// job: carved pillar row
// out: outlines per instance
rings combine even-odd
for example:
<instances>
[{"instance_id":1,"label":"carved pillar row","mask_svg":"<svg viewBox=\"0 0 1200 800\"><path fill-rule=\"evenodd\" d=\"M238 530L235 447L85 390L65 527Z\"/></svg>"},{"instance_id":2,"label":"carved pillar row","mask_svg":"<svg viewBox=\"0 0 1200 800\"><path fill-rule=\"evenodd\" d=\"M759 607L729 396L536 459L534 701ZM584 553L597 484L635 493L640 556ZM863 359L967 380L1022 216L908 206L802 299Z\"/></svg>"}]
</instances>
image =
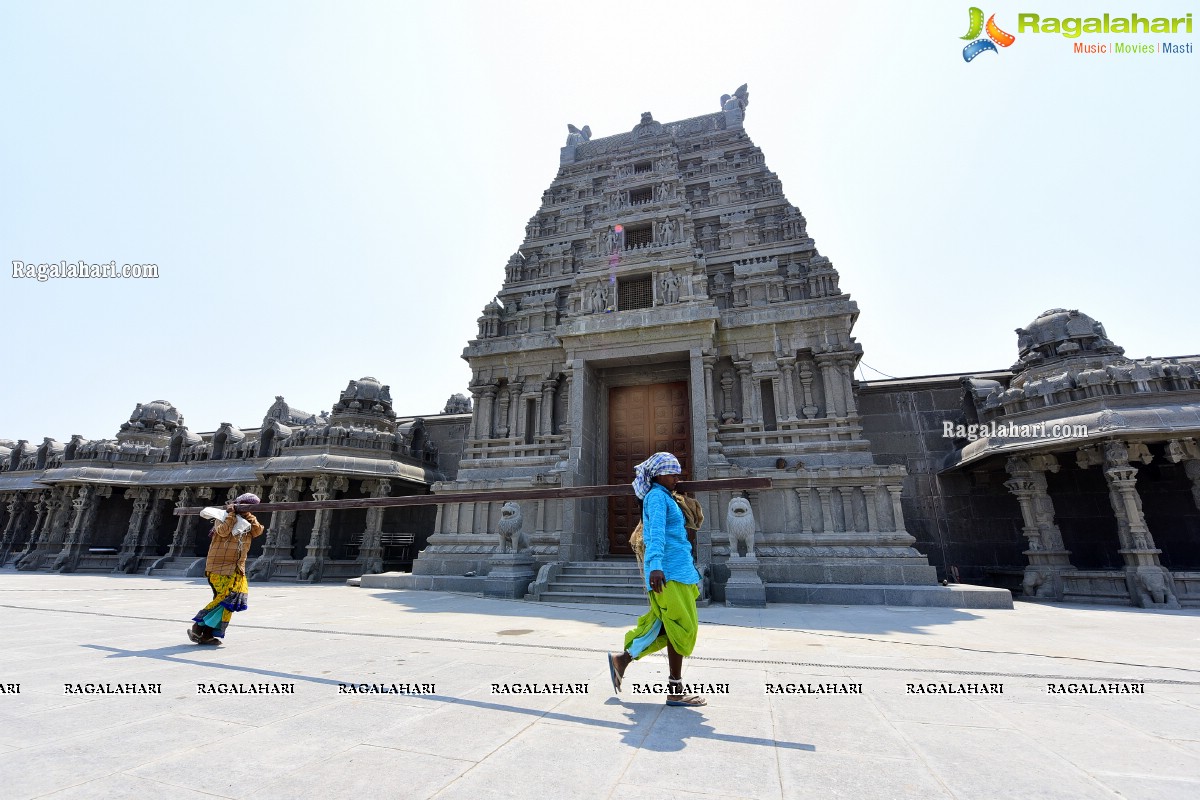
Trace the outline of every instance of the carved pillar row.
<instances>
[{"instance_id":1,"label":"carved pillar row","mask_svg":"<svg viewBox=\"0 0 1200 800\"><path fill-rule=\"evenodd\" d=\"M365 526L357 560L365 574L377 574L383 571L382 555L383 551L381 540L383 520L385 509L380 507L372 507L367 510ZM371 498L384 498L390 495L391 481L381 479L376 481L365 481L362 488L371 494Z\"/></svg>"}]
</instances>

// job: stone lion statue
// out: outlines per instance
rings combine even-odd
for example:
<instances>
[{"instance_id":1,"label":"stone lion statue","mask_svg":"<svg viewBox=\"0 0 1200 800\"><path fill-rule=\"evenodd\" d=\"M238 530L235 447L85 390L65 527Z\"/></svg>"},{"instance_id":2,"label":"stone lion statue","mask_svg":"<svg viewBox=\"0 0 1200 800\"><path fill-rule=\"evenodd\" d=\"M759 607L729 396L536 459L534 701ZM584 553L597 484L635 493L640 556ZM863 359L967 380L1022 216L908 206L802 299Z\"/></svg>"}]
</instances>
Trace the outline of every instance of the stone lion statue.
<instances>
[{"instance_id":1,"label":"stone lion statue","mask_svg":"<svg viewBox=\"0 0 1200 800\"><path fill-rule=\"evenodd\" d=\"M498 538L497 553L517 553L529 551L529 543L527 535L521 531L523 520L522 512L519 503L509 501L502 506L498 526Z\"/></svg>"},{"instance_id":2,"label":"stone lion statue","mask_svg":"<svg viewBox=\"0 0 1200 800\"><path fill-rule=\"evenodd\" d=\"M1145 608L1157 606L1164 606L1170 608L1179 608L1179 603L1163 571L1158 568L1138 568L1136 575L1136 587L1141 606Z\"/></svg>"},{"instance_id":3,"label":"stone lion statue","mask_svg":"<svg viewBox=\"0 0 1200 800\"><path fill-rule=\"evenodd\" d=\"M1027 569L1023 577L1022 586L1024 596L1042 598L1054 597L1053 585L1047 574L1039 570Z\"/></svg>"},{"instance_id":4,"label":"stone lion statue","mask_svg":"<svg viewBox=\"0 0 1200 800\"><path fill-rule=\"evenodd\" d=\"M739 542L744 542L746 547L746 557L754 557L755 522L751 506L748 500L739 497L731 500L728 507L726 522L726 529L729 537L730 559L740 557L739 548Z\"/></svg>"}]
</instances>

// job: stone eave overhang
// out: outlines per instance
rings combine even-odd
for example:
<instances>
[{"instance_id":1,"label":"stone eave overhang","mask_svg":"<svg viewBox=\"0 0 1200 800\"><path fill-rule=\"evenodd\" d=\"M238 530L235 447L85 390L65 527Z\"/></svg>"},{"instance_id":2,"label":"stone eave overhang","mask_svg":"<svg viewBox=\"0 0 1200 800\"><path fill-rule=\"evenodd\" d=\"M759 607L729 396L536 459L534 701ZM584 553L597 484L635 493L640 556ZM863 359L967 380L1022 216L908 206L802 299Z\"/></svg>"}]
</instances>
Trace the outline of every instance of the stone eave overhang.
<instances>
[{"instance_id":1,"label":"stone eave overhang","mask_svg":"<svg viewBox=\"0 0 1200 800\"><path fill-rule=\"evenodd\" d=\"M1097 399L1084 400L995 419L995 425L1041 427L1039 435L1023 436L992 436L982 437L949 454L944 461L941 473L963 468L991 458L1069 450L1110 440L1142 441L1146 442L1200 436L1200 400L1183 403L1147 405L1144 398L1102 397L1102 405L1097 405ZM1055 425L1061 430L1070 427L1086 427L1087 435L1053 436ZM1142 402L1136 405L1127 405L1117 402L1123 399ZM1167 399L1160 392L1157 399Z\"/></svg>"},{"instance_id":2,"label":"stone eave overhang","mask_svg":"<svg viewBox=\"0 0 1200 800\"><path fill-rule=\"evenodd\" d=\"M63 467L47 470L37 479L39 483L50 485L66 483L75 484L104 484L130 487L135 486L160 487L164 486L241 484L258 482L254 462L227 462L217 461L194 464L168 464L137 466L126 466L97 464Z\"/></svg>"},{"instance_id":3,"label":"stone eave overhang","mask_svg":"<svg viewBox=\"0 0 1200 800\"><path fill-rule=\"evenodd\" d=\"M16 473L10 472L0 474L0 492L42 490L47 487L38 483L41 473L37 472L30 472Z\"/></svg>"},{"instance_id":4,"label":"stone eave overhang","mask_svg":"<svg viewBox=\"0 0 1200 800\"><path fill-rule=\"evenodd\" d=\"M229 462L220 461L185 464L161 464L136 467L98 464L63 467L20 476L22 480L11 485L0 475L0 491L35 490L58 484L103 484L129 487L206 486L260 483L272 475L318 474L333 474L356 478L385 478L427 486L440 478L439 473L424 466L388 459L377 459L325 451L319 451L307 454L281 456L264 460Z\"/></svg>"},{"instance_id":5,"label":"stone eave overhang","mask_svg":"<svg viewBox=\"0 0 1200 800\"><path fill-rule=\"evenodd\" d=\"M292 475L331 474L357 478L399 480L424 486L430 485L441 478L440 474L425 466L389 459L369 458L331 451L323 451L304 454L278 456L268 460L260 469L261 475Z\"/></svg>"}]
</instances>

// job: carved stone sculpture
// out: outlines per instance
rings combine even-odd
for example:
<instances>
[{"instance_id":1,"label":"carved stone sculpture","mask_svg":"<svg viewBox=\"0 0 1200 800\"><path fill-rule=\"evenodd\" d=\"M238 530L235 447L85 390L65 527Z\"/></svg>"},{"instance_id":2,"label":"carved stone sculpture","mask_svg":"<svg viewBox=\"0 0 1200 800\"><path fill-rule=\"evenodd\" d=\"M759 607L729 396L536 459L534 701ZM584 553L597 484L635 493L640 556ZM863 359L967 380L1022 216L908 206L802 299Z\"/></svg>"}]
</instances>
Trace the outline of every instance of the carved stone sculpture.
<instances>
[{"instance_id":1,"label":"carved stone sculpture","mask_svg":"<svg viewBox=\"0 0 1200 800\"><path fill-rule=\"evenodd\" d=\"M509 501L502 506L498 526L498 538L497 553L521 553L529 550L529 543L527 535L520 530L523 524L523 516L519 504Z\"/></svg>"},{"instance_id":2,"label":"carved stone sculpture","mask_svg":"<svg viewBox=\"0 0 1200 800\"><path fill-rule=\"evenodd\" d=\"M746 547L746 558L755 557L755 522L752 509L748 500L739 497L730 501L727 514L726 527L729 539L730 559L740 557L739 548L739 542L744 542Z\"/></svg>"}]
</instances>

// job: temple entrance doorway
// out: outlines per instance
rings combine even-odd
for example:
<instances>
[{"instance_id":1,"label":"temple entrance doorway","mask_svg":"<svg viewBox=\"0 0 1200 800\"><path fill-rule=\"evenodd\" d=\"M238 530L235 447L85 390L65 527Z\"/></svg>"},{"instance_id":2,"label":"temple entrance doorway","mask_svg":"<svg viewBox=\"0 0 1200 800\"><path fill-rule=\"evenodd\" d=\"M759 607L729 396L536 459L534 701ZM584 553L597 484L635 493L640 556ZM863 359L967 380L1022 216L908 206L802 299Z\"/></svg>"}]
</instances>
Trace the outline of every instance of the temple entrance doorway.
<instances>
[{"instance_id":1,"label":"temple entrance doorway","mask_svg":"<svg viewBox=\"0 0 1200 800\"><path fill-rule=\"evenodd\" d=\"M647 385L612 387L608 397L609 421L607 484L632 483L635 466L656 452L666 451L678 456L686 476L691 474L690 402L687 381ZM640 519L640 505L634 496L608 498L608 534L609 556L633 555L628 537Z\"/></svg>"}]
</instances>

